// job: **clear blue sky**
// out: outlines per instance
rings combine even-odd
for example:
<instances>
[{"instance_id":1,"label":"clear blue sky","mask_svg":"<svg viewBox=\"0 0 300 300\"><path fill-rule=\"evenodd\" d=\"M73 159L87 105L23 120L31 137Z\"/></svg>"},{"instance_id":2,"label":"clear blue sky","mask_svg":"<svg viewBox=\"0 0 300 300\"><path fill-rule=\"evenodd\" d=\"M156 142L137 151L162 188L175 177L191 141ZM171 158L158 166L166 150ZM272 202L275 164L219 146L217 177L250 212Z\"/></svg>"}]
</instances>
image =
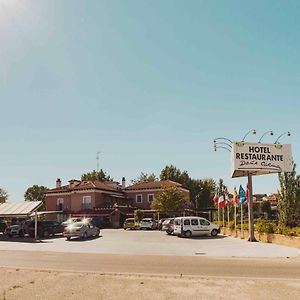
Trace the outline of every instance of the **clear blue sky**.
<instances>
[{"instance_id":1,"label":"clear blue sky","mask_svg":"<svg viewBox=\"0 0 300 300\"><path fill-rule=\"evenodd\" d=\"M263 141L273 143L278 134L290 130L293 136L282 138L281 143L292 143L294 160L299 164L300 97L300 1L181 1L101 0L80 1L66 0L36 1L0 0L0 92L1 114L0 186L9 192L11 201L22 201L25 190L34 183L54 188L56 178L61 178L64 183L96 168L96 152L100 150L100 166L117 181L124 175L128 182L143 172L158 174L166 164L173 164L182 170L187 170L193 178L211 177L215 179L222 178L230 188L246 181L230 178L230 155L225 150L213 152L213 138L222 136L238 141L249 129L256 128L258 136L249 136L249 141L257 141L262 133L270 129L274 131L275 137L266 136ZM268 193L278 191L278 180L276 174L254 177L254 193Z\"/></svg>"}]
</instances>

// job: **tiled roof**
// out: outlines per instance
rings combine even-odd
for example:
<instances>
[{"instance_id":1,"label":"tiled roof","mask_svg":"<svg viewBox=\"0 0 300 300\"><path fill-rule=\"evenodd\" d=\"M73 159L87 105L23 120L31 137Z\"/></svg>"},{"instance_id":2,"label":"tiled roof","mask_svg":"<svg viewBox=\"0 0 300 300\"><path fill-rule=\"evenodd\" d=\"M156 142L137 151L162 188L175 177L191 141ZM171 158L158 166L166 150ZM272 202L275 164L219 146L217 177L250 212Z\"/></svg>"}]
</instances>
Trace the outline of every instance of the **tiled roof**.
<instances>
[{"instance_id":1,"label":"tiled roof","mask_svg":"<svg viewBox=\"0 0 300 300\"><path fill-rule=\"evenodd\" d=\"M152 189L160 189L170 187L182 187L184 188L180 183L169 180L166 180L162 181L144 182L136 184L126 187L125 190L128 191L133 190Z\"/></svg>"},{"instance_id":2,"label":"tiled roof","mask_svg":"<svg viewBox=\"0 0 300 300\"><path fill-rule=\"evenodd\" d=\"M77 183L78 184L72 186L68 185L62 186L59 188L54 188L47 191L47 195L49 193L61 193L79 190L85 190L96 189L110 191L116 192L120 192L122 191L118 190L110 185L111 183L112 182L108 182L92 181L87 180L85 181L81 181Z\"/></svg>"}]
</instances>

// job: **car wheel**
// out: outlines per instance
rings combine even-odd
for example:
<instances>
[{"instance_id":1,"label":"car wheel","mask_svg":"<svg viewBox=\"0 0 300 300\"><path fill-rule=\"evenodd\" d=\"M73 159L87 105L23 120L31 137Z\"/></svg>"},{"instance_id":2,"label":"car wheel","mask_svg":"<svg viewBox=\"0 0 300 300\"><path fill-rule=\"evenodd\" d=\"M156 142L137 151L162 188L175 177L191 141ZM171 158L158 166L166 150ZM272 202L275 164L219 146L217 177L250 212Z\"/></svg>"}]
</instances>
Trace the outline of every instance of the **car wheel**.
<instances>
[{"instance_id":1,"label":"car wheel","mask_svg":"<svg viewBox=\"0 0 300 300\"><path fill-rule=\"evenodd\" d=\"M24 237L24 231L22 229L19 233L19 237Z\"/></svg>"},{"instance_id":2,"label":"car wheel","mask_svg":"<svg viewBox=\"0 0 300 300\"><path fill-rule=\"evenodd\" d=\"M67 237L67 240L70 241L71 239L71 237Z\"/></svg>"},{"instance_id":3,"label":"car wheel","mask_svg":"<svg viewBox=\"0 0 300 300\"><path fill-rule=\"evenodd\" d=\"M88 236L86 231L85 233L84 231L83 239L86 240Z\"/></svg>"},{"instance_id":4,"label":"car wheel","mask_svg":"<svg viewBox=\"0 0 300 300\"><path fill-rule=\"evenodd\" d=\"M218 233L217 229L213 229L211 233L211 236L215 237L215 235L216 237Z\"/></svg>"},{"instance_id":5,"label":"car wheel","mask_svg":"<svg viewBox=\"0 0 300 300\"><path fill-rule=\"evenodd\" d=\"M184 235L186 238L190 238L192 235L191 231L186 231L185 230Z\"/></svg>"},{"instance_id":6,"label":"car wheel","mask_svg":"<svg viewBox=\"0 0 300 300\"><path fill-rule=\"evenodd\" d=\"M97 231L95 236L98 237L99 237L100 233L100 231Z\"/></svg>"},{"instance_id":7,"label":"car wheel","mask_svg":"<svg viewBox=\"0 0 300 300\"><path fill-rule=\"evenodd\" d=\"M43 236L45 238L49 238L49 234L50 235L48 231L46 231L48 230L44 231Z\"/></svg>"}]
</instances>

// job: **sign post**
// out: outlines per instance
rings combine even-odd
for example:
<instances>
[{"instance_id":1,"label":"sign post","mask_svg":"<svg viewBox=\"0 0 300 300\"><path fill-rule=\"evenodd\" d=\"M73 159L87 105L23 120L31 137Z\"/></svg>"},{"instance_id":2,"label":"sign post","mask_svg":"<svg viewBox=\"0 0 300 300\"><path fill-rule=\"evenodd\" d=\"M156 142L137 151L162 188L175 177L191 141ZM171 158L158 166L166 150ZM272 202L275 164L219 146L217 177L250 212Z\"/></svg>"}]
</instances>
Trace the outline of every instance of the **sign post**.
<instances>
[{"instance_id":1,"label":"sign post","mask_svg":"<svg viewBox=\"0 0 300 300\"><path fill-rule=\"evenodd\" d=\"M248 177L248 208L249 230L249 241L255 241L254 231L253 208L253 199L252 176L257 175L286 172L291 172L293 167L291 144L270 144L252 143L248 143L241 141L243 142L233 142L232 151L232 177ZM241 215L242 213L242 203L241 205Z\"/></svg>"}]
</instances>

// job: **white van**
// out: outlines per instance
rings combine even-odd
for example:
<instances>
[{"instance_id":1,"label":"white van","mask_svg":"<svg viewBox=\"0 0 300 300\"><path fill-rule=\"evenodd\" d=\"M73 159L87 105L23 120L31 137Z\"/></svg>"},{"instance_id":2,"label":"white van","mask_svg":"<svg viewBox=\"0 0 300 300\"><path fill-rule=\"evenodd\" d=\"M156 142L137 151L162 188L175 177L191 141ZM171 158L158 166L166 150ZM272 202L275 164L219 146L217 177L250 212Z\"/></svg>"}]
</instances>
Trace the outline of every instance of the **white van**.
<instances>
[{"instance_id":1,"label":"white van","mask_svg":"<svg viewBox=\"0 0 300 300\"><path fill-rule=\"evenodd\" d=\"M175 235L188 238L192 236L209 235L213 236L217 236L217 235L219 231L219 226L215 224L212 223L206 219L201 217L193 216L189 216L187 217L179 217L175 218L174 223L174 235Z\"/></svg>"}]
</instances>

